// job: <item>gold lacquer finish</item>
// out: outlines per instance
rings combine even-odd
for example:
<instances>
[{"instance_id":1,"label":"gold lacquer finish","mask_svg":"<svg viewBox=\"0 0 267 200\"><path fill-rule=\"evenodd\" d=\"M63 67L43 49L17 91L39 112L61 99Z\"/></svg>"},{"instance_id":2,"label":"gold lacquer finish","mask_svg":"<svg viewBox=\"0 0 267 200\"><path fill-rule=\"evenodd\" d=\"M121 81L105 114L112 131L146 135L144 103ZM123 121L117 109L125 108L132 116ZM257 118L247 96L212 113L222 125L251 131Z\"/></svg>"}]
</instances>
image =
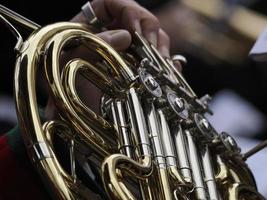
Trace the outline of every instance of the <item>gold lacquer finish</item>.
<instances>
[{"instance_id":1,"label":"gold lacquer finish","mask_svg":"<svg viewBox=\"0 0 267 200\"><path fill-rule=\"evenodd\" d=\"M6 9L0 8L0 13L5 20L15 21L34 30L27 40L21 41L17 48L18 54L16 63L15 80L15 92L19 122L28 153L33 163L38 170L45 184L55 199L101 199L107 197L111 199L158 199L165 200L173 199L177 200L192 199L227 199L231 200L252 199L265 199L257 191L255 182L249 169L244 160L253 153L248 153L244 156L240 155L240 150L231 136L225 133L218 134L203 115L208 112L207 97L198 98L182 75L174 66L172 60L162 58L154 47L137 34L131 47L127 52L117 52L101 39L86 30L83 25L71 23L57 23L40 28ZM36 83L40 72L44 73L52 100L55 104L58 116L57 120L41 120L38 108ZM101 114L96 113L84 103L79 94L79 88L78 83L80 74L104 93L101 104ZM97 194L83 182L83 177L77 173L78 166L88 166L84 171L84 176L93 176L87 171L92 166L96 166L96 170L101 174L103 187L107 194ZM79 46L83 46L95 56L87 60L75 57L62 64L62 55ZM69 168L65 166L59 155L63 151L69 152ZM57 139L64 142L64 146L58 150Z\"/></svg>"}]
</instances>

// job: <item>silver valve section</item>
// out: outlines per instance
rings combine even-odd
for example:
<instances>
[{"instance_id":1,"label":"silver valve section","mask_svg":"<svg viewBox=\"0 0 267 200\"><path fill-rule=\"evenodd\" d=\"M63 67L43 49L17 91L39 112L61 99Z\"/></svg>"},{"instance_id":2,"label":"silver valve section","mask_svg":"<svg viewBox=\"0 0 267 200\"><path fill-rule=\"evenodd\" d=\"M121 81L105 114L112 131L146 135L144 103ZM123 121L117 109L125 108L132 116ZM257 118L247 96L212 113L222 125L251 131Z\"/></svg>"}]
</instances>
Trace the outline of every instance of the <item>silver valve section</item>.
<instances>
[{"instance_id":1,"label":"silver valve section","mask_svg":"<svg viewBox=\"0 0 267 200\"><path fill-rule=\"evenodd\" d=\"M231 153L236 154L240 154L241 150L239 146L237 144L234 138L227 133L226 132L222 132L220 135L220 138L223 144L230 154Z\"/></svg>"},{"instance_id":2,"label":"silver valve section","mask_svg":"<svg viewBox=\"0 0 267 200\"><path fill-rule=\"evenodd\" d=\"M145 87L147 91L151 94L156 97L161 97L162 95L162 90L159 84L152 75L145 70L146 69L141 68L140 70L139 68L139 76L142 83Z\"/></svg>"},{"instance_id":3,"label":"silver valve section","mask_svg":"<svg viewBox=\"0 0 267 200\"><path fill-rule=\"evenodd\" d=\"M168 102L172 109L181 119L185 119L185 120L189 118L189 114L188 110L189 106L186 101L185 99L178 97L173 91L167 93L167 98Z\"/></svg>"}]
</instances>

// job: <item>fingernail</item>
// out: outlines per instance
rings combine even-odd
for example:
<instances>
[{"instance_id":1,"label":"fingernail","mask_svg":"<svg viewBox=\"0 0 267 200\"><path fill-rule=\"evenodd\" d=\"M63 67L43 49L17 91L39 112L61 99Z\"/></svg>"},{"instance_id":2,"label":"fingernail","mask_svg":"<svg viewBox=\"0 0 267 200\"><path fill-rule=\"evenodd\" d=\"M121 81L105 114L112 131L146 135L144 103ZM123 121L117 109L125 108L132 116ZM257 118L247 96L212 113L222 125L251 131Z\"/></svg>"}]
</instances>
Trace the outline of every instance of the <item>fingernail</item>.
<instances>
[{"instance_id":1,"label":"fingernail","mask_svg":"<svg viewBox=\"0 0 267 200\"><path fill-rule=\"evenodd\" d=\"M134 29L138 34L142 34L140 22L141 21L135 20L133 24L134 25Z\"/></svg>"},{"instance_id":2,"label":"fingernail","mask_svg":"<svg viewBox=\"0 0 267 200\"><path fill-rule=\"evenodd\" d=\"M151 42L156 48L157 46L157 34L154 32L152 32L148 34L148 38L147 38L149 42Z\"/></svg>"},{"instance_id":3,"label":"fingernail","mask_svg":"<svg viewBox=\"0 0 267 200\"><path fill-rule=\"evenodd\" d=\"M182 72L182 66L180 62L178 61L173 61L173 64L179 72Z\"/></svg>"},{"instance_id":4,"label":"fingernail","mask_svg":"<svg viewBox=\"0 0 267 200\"><path fill-rule=\"evenodd\" d=\"M165 57L169 58L170 56L169 49L165 46L161 46L163 47L159 48L159 51L162 56Z\"/></svg>"}]
</instances>

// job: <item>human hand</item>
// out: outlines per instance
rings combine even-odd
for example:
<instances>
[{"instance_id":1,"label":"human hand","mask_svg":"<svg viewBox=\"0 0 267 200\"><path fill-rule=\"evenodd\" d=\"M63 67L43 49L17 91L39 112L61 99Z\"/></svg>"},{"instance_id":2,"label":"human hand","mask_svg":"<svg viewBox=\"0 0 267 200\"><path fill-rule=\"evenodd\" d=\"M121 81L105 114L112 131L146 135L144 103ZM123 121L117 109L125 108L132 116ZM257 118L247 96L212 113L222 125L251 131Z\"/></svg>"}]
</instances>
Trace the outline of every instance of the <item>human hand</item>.
<instances>
[{"instance_id":1,"label":"human hand","mask_svg":"<svg viewBox=\"0 0 267 200\"><path fill-rule=\"evenodd\" d=\"M168 35L160 28L160 24L157 18L150 12L136 3L135 1L127 0L93 0L91 5L98 19L104 24L105 24L105 28L112 30L113 29L124 29L129 31L132 36L135 31L142 35L158 49L162 56L169 57L169 51L170 43ZM73 18L72 21L82 23L87 23L87 20L81 11L80 13Z\"/></svg>"}]
</instances>

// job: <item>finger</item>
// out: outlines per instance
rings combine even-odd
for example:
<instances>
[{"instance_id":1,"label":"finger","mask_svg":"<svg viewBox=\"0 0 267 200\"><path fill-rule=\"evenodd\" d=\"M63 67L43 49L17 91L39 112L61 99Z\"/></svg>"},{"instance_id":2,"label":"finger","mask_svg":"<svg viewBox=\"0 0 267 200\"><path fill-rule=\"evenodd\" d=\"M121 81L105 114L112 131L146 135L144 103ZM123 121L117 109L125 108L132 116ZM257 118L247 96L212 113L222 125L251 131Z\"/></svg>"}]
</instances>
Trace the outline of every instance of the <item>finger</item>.
<instances>
[{"instance_id":1,"label":"finger","mask_svg":"<svg viewBox=\"0 0 267 200\"><path fill-rule=\"evenodd\" d=\"M79 13L70 20L71 22L82 23L86 24L87 22L86 18L85 17L81 11L80 13Z\"/></svg>"},{"instance_id":2,"label":"finger","mask_svg":"<svg viewBox=\"0 0 267 200\"><path fill-rule=\"evenodd\" d=\"M125 0L96 0L92 2L92 6L95 11L96 16L102 21L110 23L109 25L115 22L121 28L126 29L133 34L135 30L140 34L141 34L150 42L155 46L157 46L157 40L159 29L159 22L157 18L147 10L139 5L135 1ZM115 27L110 27L113 28Z\"/></svg>"},{"instance_id":3,"label":"finger","mask_svg":"<svg viewBox=\"0 0 267 200\"><path fill-rule=\"evenodd\" d=\"M143 13L143 16L141 18L141 27L143 36L151 43L156 47L157 47L158 39L159 34L160 24L157 18L153 15L149 13Z\"/></svg>"},{"instance_id":4,"label":"finger","mask_svg":"<svg viewBox=\"0 0 267 200\"><path fill-rule=\"evenodd\" d=\"M130 46L131 42L131 36L129 32L125 30L111 30L113 31L108 31L102 32L98 34L97 35L113 47L115 50L120 51L127 49Z\"/></svg>"},{"instance_id":5,"label":"finger","mask_svg":"<svg viewBox=\"0 0 267 200\"><path fill-rule=\"evenodd\" d=\"M111 16L110 16L105 4L105 0L95 0L91 2L91 5L97 18L101 21L106 24L111 22L112 21Z\"/></svg>"},{"instance_id":6,"label":"finger","mask_svg":"<svg viewBox=\"0 0 267 200\"><path fill-rule=\"evenodd\" d=\"M135 1L123 0L115 0L117 1L111 0L104 0L105 2L105 6L107 9L107 11L112 19L113 23L115 20L118 25L119 23L119 27L122 28L126 29L132 33L136 31L140 34L142 34L141 25L140 23L141 19L141 11L145 10L145 9L138 5Z\"/></svg>"},{"instance_id":7,"label":"finger","mask_svg":"<svg viewBox=\"0 0 267 200\"><path fill-rule=\"evenodd\" d=\"M137 5L132 5L125 7L123 7L121 13L119 17L121 25L121 27L126 29L130 31L133 34L135 31L143 36L156 47L157 47L158 34L159 32L160 24L157 18L148 11L136 4Z\"/></svg>"},{"instance_id":8,"label":"finger","mask_svg":"<svg viewBox=\"0 0 267 200\"><path fill-rule=\"evenodd\" d=\"M125 7L127 7L137 4L133 1L125 0L93 0L91 4L94 11L99 20L100 20L105 23L109 23L113 21L115 19L119 19L121 13Z\"/></svg>"},{"instance_id":9,"label":"finger","mask_svg":"<svg viewBox=\"0 0 267 200\"><path fill-rule=\"evenodd\" d=\"M182 70L183 63L184 64L188 63L187 62L186 58L184 56L177 54L178 55L173 55L172 57L172 61L175 67L181 72Z\"/></svg>"},{"instance_id":10,"label":"finger","mask_svg":"<svg viewBox=\"0 0 267 200\"><path fill-rule=\"evenodd\" d=\"M177 60L176 60L172 62L174 63L173 64L176 69L180 72L182 72L182 67L181 63Z\"/></svg>"},{"instance_id":11,"label":"finger","mask_svg":"<svg viewBox=\"0 0 267 200\"><path fill-rule=\"evenodd\" d=\"M158 43L158 47L157 47L160 53L163 57L165 57L169 58L170 56L170 51L169 53L170 45L170 40L168 35L161 29L159 30Z\"/></svg>"},{"instance_id":12,"label":"finger","mask_svg":"<svg viewBox=\"0 0 267 200\"><path fill-rule=\"evenodd\" d=\"M119 22L121 27L126 29L130 31L133 34L135 31L141 35L142 35L142 30L140 20L141 22L140 16L138 10L139 9L134 6L127 6L129 7L124 7L121 12L119 18L120 19Z\"/></svg>"}]
</instances>

